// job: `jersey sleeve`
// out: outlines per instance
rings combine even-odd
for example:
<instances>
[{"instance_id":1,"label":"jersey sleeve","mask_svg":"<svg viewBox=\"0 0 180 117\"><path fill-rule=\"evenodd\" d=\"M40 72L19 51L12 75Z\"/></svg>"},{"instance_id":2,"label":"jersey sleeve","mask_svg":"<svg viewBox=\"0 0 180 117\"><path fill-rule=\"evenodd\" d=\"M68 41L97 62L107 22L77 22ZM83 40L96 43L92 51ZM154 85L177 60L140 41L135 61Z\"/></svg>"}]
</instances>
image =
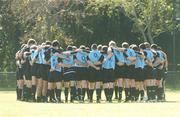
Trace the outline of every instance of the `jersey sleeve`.
<instances>
[{"instance_id":1,"label":"jersey sleeve","mask_svg":"<svg viewBox=\"0 0 180 117\"><path fill-rule=\"evenodd\" d=\"M51 68L54 69L56 68L56 61L54 57L51 57Z\"/></svg>"},{"instance_id":2,"label":"jersey sleeve","mask_svg":"<svg viewBox=\"0 0 180 117\"><path fill-rule=\"evenodd\" d=\"M102 54L99 59L100 62L103 62L104 58L104 56Z\"/></svg>"}]
</instances>

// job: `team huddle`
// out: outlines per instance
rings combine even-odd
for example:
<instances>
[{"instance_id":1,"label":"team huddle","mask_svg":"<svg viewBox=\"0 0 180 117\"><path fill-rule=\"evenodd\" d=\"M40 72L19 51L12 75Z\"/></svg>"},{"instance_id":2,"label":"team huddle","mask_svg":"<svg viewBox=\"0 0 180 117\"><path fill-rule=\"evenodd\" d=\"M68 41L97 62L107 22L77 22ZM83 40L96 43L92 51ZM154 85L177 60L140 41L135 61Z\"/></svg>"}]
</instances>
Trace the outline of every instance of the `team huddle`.
<instances>
[{"instance_id":1,"label":"team huddle","mask_svg":"<svg viewBox=\"0 0 180 117\"><path fill-rule=\"evenodd\" d=\"M94 91L96 91L96 103L100 103L103 99L102 94L102 90L104 93L106 102L112 103L114 97L118 102L155 101L165 101L164 84L164 75L168 65L167 59L166 55L156 43L151 45L147 42L137 45L134 44L130 45L126 42L122 43L121 47L117 46L116 42L110 41L108 45L101 45L93 44L89 47L82 45L78 48L70 45L64 50L60 47L60 43L56 40L52 41L47 41L39 45L37 43L34 39L29 39L27 43L22 45L20 49L16 54L16 60L17 70L16 74L17 78L17 100L25 101L42 102L61 103L70 101L72 104L75 101L82 103L84 103L87 99L89 103L93 103L93 97ZM61 92L64 92L64 100L60 99L62 98ZM123 97L123 90L125 93L125 97Z\"/></svg>"}]
</instances>

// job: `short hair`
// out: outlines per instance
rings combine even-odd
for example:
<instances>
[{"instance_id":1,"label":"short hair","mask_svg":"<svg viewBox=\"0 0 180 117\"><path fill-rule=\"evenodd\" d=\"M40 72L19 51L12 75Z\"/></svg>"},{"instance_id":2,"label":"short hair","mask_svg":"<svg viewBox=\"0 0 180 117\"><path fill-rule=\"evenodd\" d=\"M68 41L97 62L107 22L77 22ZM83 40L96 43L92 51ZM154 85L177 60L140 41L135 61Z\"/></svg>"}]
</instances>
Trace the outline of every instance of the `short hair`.
<instances>
[{"instance_id":1,"label":"short hair","mask_svg":"<svg viewBox=\"0 0 180 117\"><path fill-rule=\"evenodd\" d=\"M109 43L109 46L116 47L116 42L111 40Z\"/></svg>"},{"instance_id":2,"label":"short hair","mask_svg":"<svg viewBox=\"0 0 180 117\"><path fill-rule=\"evenodd\" d=\"M136 45L135 44L132 48L133 50L138 51L139 51L139 47Z\"/></svg>"},{"instance_id":3,"label":"short hair","mask_svg":"<svg viewBox=\"0 0 180 117\"><path fill-rule=\"evenodd\" d=\"M32 49L37 49L37 46L35 45L33 45L29 48Z\"/></svg>"},{"instance_id":4,"label":"short hair","mask_svg":"<svg viewBox=\"0 0 180 117\"><path fill-rule=\"evenodd\" d=\"M70 45L65 49L68 51L72 51L73 49L74 48Z\"/></svg>"},{"instance_id":5,"label":"short hair","mask_svg":"<svg viewBox=\"0 0 180 117\"><path fill-rule=\"evenodd\" d=\"M122 45L123 48L129 48L129 44L127 42L123 42Z\"/></svg>"},{"instance_id":6,"label":"short hair","mask_svg":"<svg viewBox=\"0 0 180 117\"><path fill-rule=\"evenodd\" d=\"M152 49L157 50L158 47L157 44L152 44L151 47Z\"/></svg>"},{"instance_id":7,"label":"short hair","mask_svg":"<svg viewBox=\"0 0 180 117\"><path fill-rule=\"evenodd\" d=\"M107 53L108 50L108 46L104 45L103 47L102 45L102 49L103 53Z\"/></svg>"},{"instance_id":8,"label":"short hair","mask_svg":"<svg viewBox=\"0 0 180 117\"><path fill-rule=\"evenodd\" d=\"M52 42L52 46L55 47L59 46L60 45L58 40L55 40Z\"/></svg>"},{"instance_id":9,"label":"short hair","mask_svg":"<svg viewBox=\"0 0 180 117\"><path fill-rule=\"evenodd\" d=\"M82 45L78 48L82 49L86 49L87 48L83 45Z\"/></svg>"},{"instance_id":10,"label":"short hair","mask_svg":"<svg viewBox=\"0 0 180 117\"><path fill-rule=\"evenodd\" d=\"M134 46L138 46L136 44L132 44L129 46L132 50Z\"/></svg>"},{"instance_id":11,"label":"short hair","mask_svg":"<svg viewBox=\"0 0 180 117\"><path fill-rule=\"evenodd\" d=\"M78 48L76 46L72 46L73 50L76 50Z\"/></svg>"},{"instance_id":12,"label":"short hair","mask_svg":"<svg viewBox=\"0 0 180 117\"><path fill-rule=\"evenodd\" d=\"M146 48L150 48L151 47L149 43L148 42L144 42L144 44Z\"/></svg>"},{"instance_id":13,"label":"short hair","mask_svg":"<svg viewBox=\"0 0 180 117\"><path fill-rule=\"evenodd\" d=\"M36 43L35 39L31 39L33 38L29 39L27 43L28 45L32 45L36 44Z\"/></svg>"},{"instance_id":14,"label":"short hair","mask_svg":"<svg viewBox=\"0 0 180 117\"><path fill-rule=\"evenodd\" d=\"M92 50L97 50L97 44L92 44L91 47Z\"/></svg>"},{"instance_id":15,"label":"short hair","mask_svg":"<svg viewBox=\"0 0 180 117\"><path fill-rule=\"evenodd\" d=\"M139 46L140 49L146 49L146 47L144 43L141 43Z\"/></svg>"},{"instance_id":16,"label":"short hair","mask_svg":"<svg viewBox=\"0 0 180 117\"><path fill-rule=\"evenodd\" d=\"M46 41L45 44L47 45L51 45L52 44L51 41Z\"/></svg>"},{"instance_id":17,"label":"short hair","mask_svg":"<svg viewBox=\"0 0 180 117\"><path fill-rule=\"evenodd\" d=\"M97 48L100 52L102 49L102 45L101 44L97 46Z\"/></svg>"}]
</instances>

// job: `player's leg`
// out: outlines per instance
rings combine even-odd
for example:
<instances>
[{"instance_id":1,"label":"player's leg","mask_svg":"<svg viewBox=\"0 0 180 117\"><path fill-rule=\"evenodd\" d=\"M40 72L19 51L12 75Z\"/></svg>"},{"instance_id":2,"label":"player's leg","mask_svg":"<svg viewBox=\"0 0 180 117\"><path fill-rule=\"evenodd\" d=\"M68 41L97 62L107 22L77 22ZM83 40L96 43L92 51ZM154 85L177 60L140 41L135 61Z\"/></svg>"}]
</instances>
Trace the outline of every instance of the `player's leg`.
<instances>
[{"instance_id":1,"label":"player's leg","mask_svg":"<svg viewBox=\"0 0 180 117\"><path fill-rule=\"evenodd\" d=\"M64 81L64 90L65 100L66 104L68 102L68 98L69 90L70 82L68 81Z\"/></svg>"},{"instance_id":2,"label":"player's leg","mask_svg":"<svg viewBox=\"0 0 180 117\"><path fill-rule=\"evenodd\" d=\"M70 98L71 96L70 102L73 103L75 99L76 93L76 81L72 80L70 82L70 96L71 94Z\"/></svg>"},{"instance_id":3,"label":"player's leg","mask_svg":"<svg viewBox=\"0 0 180 117\"><path fill-rule=\"evenodd\" d=\"M82 88L81 91L81 95L82 99L81 97L82 100L80 101L84 102L85 94L88 88L88 84L87 80L82 80L81 83Z\"/></svg>"},{"instance_id":4,"label":"player's leg","mask_svg":"<svg viewBox=\"0 0 180 117\"><path fill-rule=\"evenodd\" d=\"M55 82L56 86L55 90L56 98L58 103L63 103L63 101L61 99L62 83L62 78L61 80L62 77L60 76L62 76L60 72L55 72Z\"/></svg>"},{"instance_id":5,"label":"player's leg","mask_svg":"<svg viewBox=\"0 0 180 117\"><path fill-rule=\"evenodd\" d=\"M93 94L95 86L95 82L89 82L88 89L89 87L89 95L90 103L94 102L93 101Z\"/></svg>"},{"instance_id":6,"label":"player's leg","mask_svg":"<svg viewBox=\"0 0 180 117\"><path fill-rule=\"evenodd\" d=\"M117 79L114 83L115 87L114 85L115 97L115 99L118 99L118 85L117 81L118 83Z\"/></svg>"},{"instance_id":7,"label":"player's leg","mask_svg":"<svg viewBox=\"0 0 180 117\"><path fill-rule=\"evenodd\" d=\"M100 103L101 91L101 82L99 81L95 83L96 91L96 102L99 103Z\"/></svg>"},{"instance_id":8,"label":"player's leg","mask_svg":"<svg viewBox=\"0 0 180 117\"><path fill-rule=\"evenodd\" d=\"M119 96L118 97L118 102L121 102L122 98L123 84L123 78L118 78L117 83Z\"/></svg>"},{"instance_id":9,"label":"player's leg","mask_svg":"<svg viewBox=\"0 0 180 117\"><path fill-rule=\"evenodd\" d=\"M109 102L112 103L112 99L114 90L114 82L109 82Z\"/></svg>"}]
</instances>

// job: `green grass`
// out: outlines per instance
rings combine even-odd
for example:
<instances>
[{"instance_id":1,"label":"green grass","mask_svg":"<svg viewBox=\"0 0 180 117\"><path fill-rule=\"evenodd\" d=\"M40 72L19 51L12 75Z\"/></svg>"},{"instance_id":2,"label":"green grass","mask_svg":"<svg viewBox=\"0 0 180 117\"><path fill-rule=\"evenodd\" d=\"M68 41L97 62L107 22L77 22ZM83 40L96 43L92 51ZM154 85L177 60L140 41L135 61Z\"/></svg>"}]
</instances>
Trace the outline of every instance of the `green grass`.
<instances>
[{"instance_id":1,"label":"green grass","mask_svg":"<svg viewBox=\"0 0 180 117\"><path fill-rule=\"evenodd\" d=\"M0 117L59 117L111 117L131 117L129 116L136 117L180 117L180 113L179 109L180 107L180 92L178 91L172 92L168 91L167 94L167 102L161 103L119 103L115 102L111 104L107 103L99 104L87 104L89 103L83 104L55 104L45 103L47 104L39 103L31 103L16 101L16 96L14 91L0 91Z\"/></svg>"}]
</instances>

